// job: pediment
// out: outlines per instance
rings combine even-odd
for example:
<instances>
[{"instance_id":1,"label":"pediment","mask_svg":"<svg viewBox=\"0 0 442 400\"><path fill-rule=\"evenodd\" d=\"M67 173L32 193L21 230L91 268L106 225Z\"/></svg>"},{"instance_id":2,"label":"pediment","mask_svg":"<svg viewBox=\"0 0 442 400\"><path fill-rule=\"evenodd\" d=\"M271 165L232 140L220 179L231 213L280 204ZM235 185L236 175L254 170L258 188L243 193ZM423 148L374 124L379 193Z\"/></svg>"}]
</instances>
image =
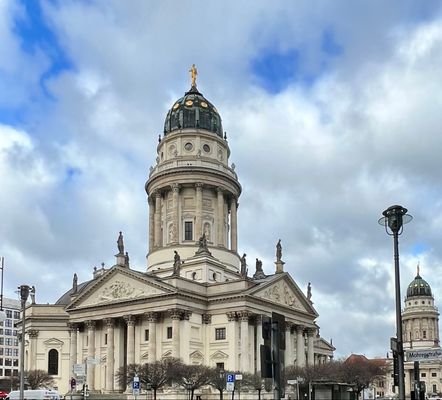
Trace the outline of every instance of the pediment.
<instances>
[{"instance_id":1,"label":"pediment","mask_svg":"<svg viewBox=\"0 0 442 400\"><path fill-rule=\"evenodd\" d=\"M227 354L224 352L219 350L212 354L210 358L212 360L225 360L229 358L228 354Z\"/></svg>"},{"instance_id":2,"label":"pediment","mask_svg":"<svg viewBox=\"0 0 442 400\"><path fill-rule=\"evenodd\" d=\"M62 347L64 343L60 340L55 338L50 338L43 342L43 344L47 347L53 347L58 348Z\"/></svg>"},{"instance_id":3,"label":"pediment","mask_svg":"<svg viewBox=\"0 0 442 400\"><path fill-rule=\"evenodd\" d=\"M145 275L138 272L122 270L119 268L115 268L107 273L94 285L85 292L75 299L69 308L80 308L127 301L134 300L171 293L174 291L163 283L159 283L153 278Z\"/></svg>"},{"instance_id":4,"label":"pediment","mask_svg":"<svg viewBox=\"0 0 442 400\"><path fill-rule=\"evenodd\" d=\"M279 279L278 277L268 282L262 282L257 288L255 287L249 294L255 297L261 298L261 299L282 305L301 312L311 314L318 316L318 315L311 302L307 298L288 274L284 274Z\"/></svg>"}]
</instances>

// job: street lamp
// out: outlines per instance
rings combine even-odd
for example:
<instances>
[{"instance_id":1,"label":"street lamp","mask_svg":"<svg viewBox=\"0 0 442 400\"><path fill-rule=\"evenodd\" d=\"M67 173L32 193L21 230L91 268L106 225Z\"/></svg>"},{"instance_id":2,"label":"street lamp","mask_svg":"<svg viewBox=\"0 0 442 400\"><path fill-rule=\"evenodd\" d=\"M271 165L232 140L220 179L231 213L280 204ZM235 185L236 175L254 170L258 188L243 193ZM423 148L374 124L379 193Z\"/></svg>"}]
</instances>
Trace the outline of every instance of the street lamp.
<instances>
[{"instance_id":1,"label":"street lamp","mask_svg":"<svg viewBox=\"0 0 442 400\"><path fill-rule=\"evenodd\" d=\"M222 367L219 371L220 385L220 400L223 400L223 393L225 382L225 372L223 368Z\"/></svg>"},{"instance_id":2,"label":"street lamp","mask_svg":"<svg viewBox=\"0 0 442 400\"><path fill-rule=\"evenodd\" d=\"M191 400L191 396L192 384L190 383L186 383L186 387L188 396L188 400Z\"/></svg>"},{"instance_id":3,"label":"street lamp","mask_svg":"<svg viewBox=\"0 0 442 400\"><path fill-rule=\"evenodd\" d=\"M411 221L413 217L407 213L407 209L399 205L394 205L383 211L383 217L378 220L379 224L384 226L388 235L393 236L394 250L395 280L396 313L396 332L397 348L398 370L398 378L399 400L405 400L404 360L402 329L401 300L400 289L399 255L398 236L403 232L403 225Z\"/></svg>"},{"instance_id":4,"label":"street lamp","mask_svg":"<svg viewBox=\"0 0 442 400\"><path fill-rule=\"evenodd\" d=\"M0 322L2 322L6 320L6 313L3 309L3 281L4 261L4 257L1 257L0 270L1 274L0 287Z\"/></svg>"},{"instance_id":5,"label":"street lamp","mask_svg":"<svg viewBox=\"0 0 442 400\"><path fill-rule=\"evenodd\" d=\"M22 285L18 287L21 302L22 320L22 329L21 338L20 343L21 341L20 364L20 400L24 400L24 381L25 383L24 374L24 358L25 336L25 322L26 302L30 294L34 294L35 288L27 285Z\"/></svg>"}]
</instances>

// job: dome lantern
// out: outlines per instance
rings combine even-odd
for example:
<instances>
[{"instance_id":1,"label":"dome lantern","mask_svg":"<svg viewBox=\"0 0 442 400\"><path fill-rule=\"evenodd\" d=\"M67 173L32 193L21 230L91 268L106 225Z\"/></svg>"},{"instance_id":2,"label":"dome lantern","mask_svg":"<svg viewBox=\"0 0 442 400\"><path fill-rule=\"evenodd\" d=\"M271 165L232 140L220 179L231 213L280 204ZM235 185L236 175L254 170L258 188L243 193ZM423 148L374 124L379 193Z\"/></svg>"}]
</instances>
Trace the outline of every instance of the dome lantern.
<instances>
[{"instance_id":1,"label":"dome lantern","mask_svg":"<svg viewBox=\"0 0 442 400\"><path fill-rule=\"evenodd\" d=\"M418 263L417 270L417 274L413 281L408 285L407 292L407 298L423 296L432 297L432 293L430 285L420 276L419 268L419 264Z\"/></svg>"}]
</instances>

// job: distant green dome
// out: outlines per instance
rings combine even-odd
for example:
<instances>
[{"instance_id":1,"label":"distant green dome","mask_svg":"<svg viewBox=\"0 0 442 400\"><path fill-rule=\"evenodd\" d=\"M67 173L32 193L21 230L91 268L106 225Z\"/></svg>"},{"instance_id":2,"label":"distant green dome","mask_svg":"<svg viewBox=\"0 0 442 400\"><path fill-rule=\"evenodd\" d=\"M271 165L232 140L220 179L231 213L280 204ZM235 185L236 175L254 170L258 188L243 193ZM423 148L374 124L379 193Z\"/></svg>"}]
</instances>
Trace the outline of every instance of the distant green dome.
<instances>
[{"instance_id":1,"label":"distant green dome","mask_svg":"<svg viewBox=\"0 0 442 400\"><path fill-rule=\"evenodd\" d=\"M430 285L420 276L418 271L417 277L416 275L415 279L409 284L407 291L407 299L411 297L424 296L432 297L432 293Z\"/></svg>"},{"instance_id":2,"label":"distant green dome","mask_svg":"<svg viewBox=\"0 0 442 400\"><path fill-rule=\"evenodd\" d=\"M221 138L223 138L223 132L221 118L217 110L198 90L194 84L189 91L182 97L175 102L167 114L164 126L164 135L178 130L191 128L196 129L203 129L214 133Z\"/></svg>"}]
</instances>

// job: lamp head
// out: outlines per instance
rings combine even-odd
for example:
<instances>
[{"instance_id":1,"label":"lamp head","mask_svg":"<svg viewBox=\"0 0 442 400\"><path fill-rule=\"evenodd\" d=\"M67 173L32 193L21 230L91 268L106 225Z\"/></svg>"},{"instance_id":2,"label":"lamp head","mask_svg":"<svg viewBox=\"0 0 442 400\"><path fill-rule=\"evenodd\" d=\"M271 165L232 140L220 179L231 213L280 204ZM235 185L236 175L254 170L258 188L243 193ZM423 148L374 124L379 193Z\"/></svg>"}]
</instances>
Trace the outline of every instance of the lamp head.
<instances>
[{"instance_id":1,"label":"lamp head","mask_svg":"<svg viewBox=\"0 0 442 400\"><path fill-rule=\"evenodd\" d=\"M413 217L407 213L407 209L399 205L393 205L388 208L382 213L384 217L380 218L378 222L381 225L385 226L387 231L387 227L395 234L400 234L402 231L403 225L411 221Z\"/></svg>"}]
</instances>

